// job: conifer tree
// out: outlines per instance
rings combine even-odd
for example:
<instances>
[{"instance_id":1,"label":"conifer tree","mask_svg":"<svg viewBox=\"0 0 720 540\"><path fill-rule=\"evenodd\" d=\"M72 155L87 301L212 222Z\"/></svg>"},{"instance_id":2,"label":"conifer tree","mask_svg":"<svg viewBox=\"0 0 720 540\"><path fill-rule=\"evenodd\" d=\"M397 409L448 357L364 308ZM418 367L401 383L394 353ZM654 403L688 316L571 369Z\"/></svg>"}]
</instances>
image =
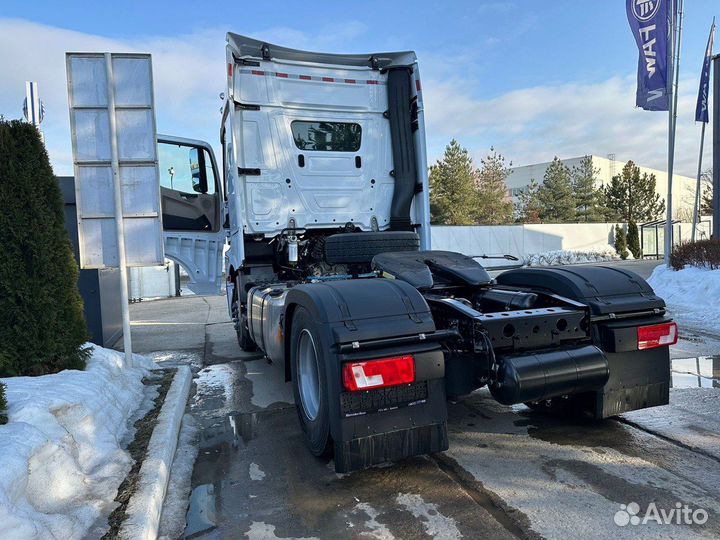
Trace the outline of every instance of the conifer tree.
<instances>
[{"instance_id":1,"label":"conifer tree","mask_svg":"<svg viewBox=\"0 0 720 540\"><path fill-rule=\"evenodd\" d=\"M530 184L523 189L518 198L518 202L515 208L515 212L517 216L517 221L524 223L540 223L540 204L537 197L539 186L535 179L531 179Z\"/></svg>"},{"instance_id":2,"label":"conifer tree","mask_svg":"<svg viewBox=\"0 0 720 540\"><path fill-rule=\"evenodd\" d=\"M712 168L703 173L703 180L707 180L707 183L702 190L700 205L700 215L713 215L713 197L712 174Z\"/></svg>"},{"instance_id":3,"label":"conifer tree","mask_svg":"<svg viewBox=\"0 0 720 540\"><path fill-rule=\"evenodd\" d=\"M505 165L505 158L492 147L488 155L481 160L481 166L477 174L477 187L478 193L477 198L478 204L475 217L477 223L493 225L508 223L512 221L513 206L508 194L506 180L511 172L510 168L511 164Z\"/></svg>"},{"instance_id":4,"label":"conifer tree","mask_svg":"<svg viewBox=\"0 0 720 540\"><path fill-rule=\"evenodd\" d=\"M625 260L628 256L627 241L625 231L621 225L617 224L615 227L615 246L616 252L620 255L621 259Z\"/></svg>"},{"instance_id":5,"label":"conifer tree","mask_svg":"<svg viewBox=\"0 0 720 540\"><path fill-rule=\"evenodd\" d=\"M640 174L640 169L631 160L623 168L622 173L612 178L611 182L604 190L606 201L606 205L610 212L611 217L615 220L626 222L639 222L648 221L660 218L665 212L665 202L656 191L656 179L654 175L646 173Z\"/></svg>"},{"instance_id":6,"label":"conifer tree","mask_svg":"<svg viewBox=\"0 0 720 540\"><path fill-rule=\"evenodd\" d=\"M63 205L59 187L37 129L30 124L18 121L2 122L0 127L0 254L0 376L33 375L56 372L68 368L83 368L89 351L81 347L88 336L83 314L83 304L77 288L78 271L64 224Z\"/></svg>"},{"instance_id":7,"label":"conifer tree","mask_svg":"<svg viewBox=\"0 0 720 540\"><path fill-rule=\"evenodd\" d=\"M635 259L640 259L642 256L642 252L640 244L639 232L637 224L633 221L628 222L627 243L628 250L632 253Z\"/></svg>"},{"instance_id":8,"label":"conifer tree","mask_svg":"<svg viewBox=\"0 0 720 540\"><path fill-rule=\"evenodd\" d=\"M431 220L433 224L452 225L471 225L475 223L478 203L476 186L477 174L467 150L460 145L454 138L446 148L443 158L431 166L429 175Z\"/></svg>"},{"instance_id":9,"label":"conifer tree","mask_svg":"<svg viewBox=\"0 0 720 540\"><path fill-rule=\"evenodd\" d=\"M565 223L574 221L576 214L576 201L571 180L570 169L556 156L546 170L542 184L538 190L537 197L539 204L541 221L549 223Z\"/></svg>"},{"instance_id":10,"label":"conifer tree","mask_svg":"<svg viewBox=\"0 0 720 540\"><path fill-rule=\"evenodd\" d=\"M597 185L600 169L593 167L592 156L585 156L581 161L579 165L573 167L571 171L571 179L577 205L576 210L576 217L577 221L586 223L603 221L600 192Z\"/></svg>"},{"instance_id":11,"label":"conifer tree","mask_svg":"<svg viewBox=\"0 0 720 540\"><path fill-rule=\"evenodd\" d=\"M0 383L0 425L7 423L6 409L7 411L7 404L5 392L5 385L2 383Z\"/></svg>"}]
</instances>

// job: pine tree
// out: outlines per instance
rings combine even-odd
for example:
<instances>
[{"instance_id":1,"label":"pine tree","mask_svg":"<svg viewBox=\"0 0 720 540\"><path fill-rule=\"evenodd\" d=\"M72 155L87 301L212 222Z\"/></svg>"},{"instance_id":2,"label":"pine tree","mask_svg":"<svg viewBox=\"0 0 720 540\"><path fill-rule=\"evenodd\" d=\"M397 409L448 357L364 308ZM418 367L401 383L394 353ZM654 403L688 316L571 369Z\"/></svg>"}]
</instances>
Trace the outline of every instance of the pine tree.
<instances>
[{"instance_id":1,"label":"pine tree","mask_svg":"<svg viewBox=\"0 0 720 540\"><path fill-rule=\"evenodd\" d=\"M628 256L627 241L625 232L623 228L618 223L615 227L615 246L616 252L620 255L621 259L625 260Z\"/></svg>"},{"instance_id":2,"label":"pine tree","mask_svg":"<svg viewBox=\"0 0 720 540\"><path fill-rule=\"evenodd\" d=\"M633 255L634 259L638 259L642 258L642 252L640 244L639 232L637 224L633 221L628 221L627 242L627 246L629 250Z\"/></svg>"},{"instance_id":3,"label":"pine tree","mask_svg":"<svg viewBox=\"0 0 720 540\"><path fill-rule=\"evenodd\" d=\"M530 184L524 188L518 197L518 202L515 208L515 213L517 217L517 221L523 223L540 223L540 205L537 196L539 185L535 179L531 179Z\"/></svg>"},{"instance_id":4,"label":"pine tree","mask_svg":"<svg viewBox=\"0 0 720 540\"><path fill-rule=\"evenodd\" d=\"M598 188L596 186L598 182L598 176L600 169L593 166L592 157L586 155L582 160L578 166L574 166L571 171L571 179L577 205L576 210L576 217L577 221L586 223L603 221L603 215Z\"/></svg>"},{"instance_id":5,"label":"pine tree","mask_svg":"<svg viewBox=\"0 0 720 540\"><path fill-rule=\"evenodd\" d=\"M513 208L508 192L506 181L511 171L509 167L511 163L505 166L505 158L491 146L490 152L481 162L481 167L477 174L477 187L478 193L477 198L478 204L475 217L477 223L493 225L508 223L512 220Z\"/></svg>"},{"instance_id":6,"label":"pine tree","mask_svg":"<svg viewBox=\"0 0 720 540\"><path fill-rule=\"evenodd\" d=\"M713 186L712 181L713 173L713 169L710 168L702 173L701 179L705 182L705 186L702 191L700 206L700 215L713 215Z\"/></svg>"},{"instance_id":7,"label":"pine tree","mask_svg":"<svg viewBox=\"0 0 720 540\"><path fill-rule=\"evenodd\" d=\"M638 222L654 220L662 216L665 210L665 202L656 191L656 179L654 174L640 173L639 167L635 165L633 161L628 161L624 167L621 174L613 177L610 184L604 190L606 201L606 205L611 212L612 217L616 220L627 222Z\"/></svg>"},{"instance_id":8,"label":"pine tree","mask_svg":"<svg viewBox=\"0 0 720 540\"><path fill-rule=\"evenodd\" d=\"M430 206L432 223L446 225L469 225L474 224L477 211L478 194L476 188L477 173L467 150L461 147L454 138L446 148L443 158L430 168L429 182L430 186Z\"/></svg>"},{"instance_id":9,"label":"pine tree","mask_svg":"<svg viewBox=\"0 0 720 540\"><path fill-rule=\"evenodd\" d=\"M68 368L83 368L89 351L81 348L88 336L83 314L83 306L77 287L78 271L64 224L63 205L59 188L37 129L26 122L0 122L0 249L0 376L33 375L55 372Z\"/></svg>"},{"instance_id":10,"label":"pine tree","mask_svg":"<svg viewBox=\"0 0 720 540\"><path fill-rule=\"evenodd\" d=\"M0 383L0 425L7 423L6 409L7 411L7 404L5 392L5 385L2 383Z\"/></svg>"},{"instance_id":11,"label":"pine tree","mask_svg":"<svg viewBox=\"0 0 720 540\"><path fill-rule=\"evenodd\" d=\"M576 201L571 180L570 170L559 158L555 157L545 172L543 183L538 190L537 197L540 209L540 217L543 222L565 223L574 221L576 213Z\"/></svg>"}]
</instances>

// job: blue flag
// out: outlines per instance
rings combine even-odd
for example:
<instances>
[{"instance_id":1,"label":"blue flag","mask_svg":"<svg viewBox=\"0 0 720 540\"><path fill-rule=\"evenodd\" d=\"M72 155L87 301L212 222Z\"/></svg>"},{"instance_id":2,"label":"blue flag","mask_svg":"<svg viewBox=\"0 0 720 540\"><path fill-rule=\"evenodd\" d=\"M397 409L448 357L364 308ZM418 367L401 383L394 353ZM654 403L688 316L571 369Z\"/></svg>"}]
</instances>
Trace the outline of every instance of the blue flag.
<instances>
[{"instance_id":1,"label":"blue flag","mask_svg":"<svg viewBox=\"0 0 720 540\"><path fill-rule=\"evenodd\" d=\"M715 29L715 24L713 20L709 36L700 79L700 83L696 108L695 121L709 123L708 105L709 87L709 78L712 54L713 46L713 41Z\"/></svg>"},{"instance_id":2,"label":"blue flag","mask_svg":"<svg viewBox=\"0 0 720 540\"><path fill-rule=\"evenodd\" d=\"M636 105L646 110L657 111L669 111L668 53L670 28L670 18L673 14L674 0L626 0L626 8L628 20L639 51L637 82Z\"/></svg>"}]
</instances>

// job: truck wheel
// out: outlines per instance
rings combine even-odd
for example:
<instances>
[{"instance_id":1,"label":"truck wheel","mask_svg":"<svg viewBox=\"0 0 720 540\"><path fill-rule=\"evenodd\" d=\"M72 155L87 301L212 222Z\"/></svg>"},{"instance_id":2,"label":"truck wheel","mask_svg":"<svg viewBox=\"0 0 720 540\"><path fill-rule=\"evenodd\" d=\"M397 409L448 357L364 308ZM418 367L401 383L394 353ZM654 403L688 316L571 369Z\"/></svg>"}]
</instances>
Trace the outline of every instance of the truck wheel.
<instances>
[{"instance_id":1,"label":"truck wheel","mask_svg":"<svg viewBox=\"0 0 720 540\"><path fill-rule=\"evenodd\" d=\"M291 365L294 396L299 419L308 447L314 456L329 456L332 448L329 426L329 405L325 357L327 353L320 343L318 326L304 307L298 307L293 316L291 336Z\"/></svg>"},{"instance_id":2,"label":"truck wheel","mask_svg":"<svg viewBox=\"0 0 720 540\"><path fill-rule=\"evenodd\" d=\"M237 336L238 343L241 349L246 352L254 352L258 350L258 347L249 334L247 315L243 311L238 300L239 281L236 280L233 293L232 310L232 315Z\"/></svg>"},{"instance_id":3,"label":"truck wheel","mask_svg":"<svg viewBox=\"0 0 720 540\"><path fill-rule=\"evenodd\" d=\"M236 324L236 330L238 342L241 349L246 352L254 352L258 350L258 348L256 344L250 336L247 324L247 320L246 316L241 314L237 323Z\"/></svg>"}]
</instances>

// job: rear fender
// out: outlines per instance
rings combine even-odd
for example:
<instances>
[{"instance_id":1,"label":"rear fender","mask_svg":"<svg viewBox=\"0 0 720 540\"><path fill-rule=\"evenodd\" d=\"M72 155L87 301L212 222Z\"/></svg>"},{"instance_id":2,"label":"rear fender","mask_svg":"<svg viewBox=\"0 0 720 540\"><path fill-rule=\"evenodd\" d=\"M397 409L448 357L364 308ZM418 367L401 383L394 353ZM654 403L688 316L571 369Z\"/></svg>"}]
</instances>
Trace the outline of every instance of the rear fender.
<instances>
[{"instance_id":1,"label":"rear fender","mask_svg":"<svg viewBox=\"0 0 720 540\"><path fill-rule=\"evenodd\" d=\"M444 386L444 359L439 344L418 342L414 344L341 353L339 345L351 343L433 333L435 326L428 305L416 289L404 282L379 278L304 284L292 288L287 295L284 321L286 380L289 376L290 342L292 319L295 310L301 306L308 310L321 329L320 343L330 353L325 355L330 403L330 432L335 443L336 471L354 470L376 463L447 449L446 421L447 417ZM341 371L343 361L369 359L399 354L414 354L416 363L416 383L365 392L350 393L343 389Z\"/></svg>"},{"instance_id":2,"label":"rear fender","mask_svg":"<svg viewBox=\"0 0 720 540\"><path fill-rule=\"evenodd\" d=\"M590 394L585 402L595 418L603 418L642 408L664 405L669 403L670 374L669 346L645 350L637 350L637 327L670 321L665 315L665 303L642 277L628 270L603 266L574 266L576 267L530 268L515 269L499 275L496 280L501 285L557 294L582 303L590 308L593 343L602 350L607 358L609 367L609 378L603 388Z\"/></svg>"}]
</instances>

